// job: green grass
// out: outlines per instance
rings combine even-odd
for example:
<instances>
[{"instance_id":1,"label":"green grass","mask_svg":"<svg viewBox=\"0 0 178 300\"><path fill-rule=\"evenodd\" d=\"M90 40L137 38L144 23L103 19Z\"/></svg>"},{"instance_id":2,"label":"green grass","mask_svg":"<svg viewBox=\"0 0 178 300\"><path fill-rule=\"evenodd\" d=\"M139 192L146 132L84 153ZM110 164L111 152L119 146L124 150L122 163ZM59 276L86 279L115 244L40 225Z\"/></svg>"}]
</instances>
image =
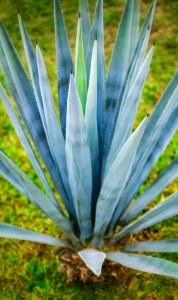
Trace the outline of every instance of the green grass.
<instances>
[{"instance_id":1,"label":"green grass","mask_svg":"<svg viewBox=\"0 0 178 300\"><path fill-rule=\"evenodd\" d=\"M108 283L98 280L94 283L82 284L78 282L70 285L65 285L65 277L58 273L58 262L56 262L56 251L53 247L18 241L6 240L0 240L0 299L36 299L86 299L110 299L178 299L177 284L174 280L128 270L126 276L112 280ZM152 111L153 107L178 67L178 39L177 18L178 4L177 0L172 1L160 0L157 7L150 45L155 41L156 45L155 53L137 117L136 124L143 118L145 114ZM53 92L56 98L57 93L54 34L53 29L53 15L52 1L46 0L41 1L27 0L7 0L0 2L0 17L8 30L23 61L26 64L21 43L17 19L17 11L20 10L33 41L37 38L43 52L47 66ZM1 187L0 192L0 220L9 223L54 235L59 235L58 229L24 197L19 194L10 184L1 177L0 182ZM39 182L23 150L11 124L2 106L0 106L0 132L1 136L0 147L21 166L24 171L37 183ZM105 15L105 49L107 68L117 29L118 23L123 8L124 0L106 0L104 5ZM63 7L73 55L75 42L78 0L61 0ZM168 164L178 153L178 133L176 135L158 162L144 186L140 188L141 192ZM176 217L152 228L149 233L150 238L176 238L178 229ZM172 183L157 199L158 202L177 190L178 179ZM141 6L142 11L141 16L142 22L151 1L143 0ZM93 16L95 0L90 0L91 11ZM177 261L177 255L166 255L167 258ZM4 81L1 73L0 79Z\"/></svg>"}]
</instances>

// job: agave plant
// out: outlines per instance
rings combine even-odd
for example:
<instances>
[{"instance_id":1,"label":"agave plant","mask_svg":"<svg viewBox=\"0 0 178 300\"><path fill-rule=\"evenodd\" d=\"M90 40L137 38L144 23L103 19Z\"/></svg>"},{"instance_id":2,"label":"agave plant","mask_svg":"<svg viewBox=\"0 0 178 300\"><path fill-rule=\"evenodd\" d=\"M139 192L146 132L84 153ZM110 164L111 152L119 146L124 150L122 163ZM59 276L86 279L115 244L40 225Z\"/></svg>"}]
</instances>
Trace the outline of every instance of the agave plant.
<instances>
[{"instance_id":1,"label":"agave plant","mask_svg":"<svg viewBox=\"0 0 178 300\"><path fill-rule=\"evenodd\" d=\"M103 34L103 0L97 0L93 23L90 25L87 0L80 0L76 42L75 67L73 64L61 7L58 0L54 0L54 14L58 72L58 94L60 113L60 122L55 107L42 54L38 43L35 50L20 15L19 20L20 30L30 73L30 78L26 73L14 47L4 27L0 24L0 65L8 88L12 96L18 112L13 107L2 85L0 85L0 96L11 121L34 168L45 188L45 192L39 189L28 177L4 152L0 150L0 173L52 220L56 223L66 236L65 240L0 222L0 237L21 239L75 250L90 270L99 277L103 263L107 259L137 270L178 278L178 264L155 257L128 252L178 252L178 239L128 243L126 238L131 235L178 214L178 191L140 216L144 209L169 184L178 176L178 156L172 162L141 195L137 197L138 188L142 185L174 134L178 126L178 72L173 78L150 116L147 116L133 133L133 126L139 103L154 51L154 45L146 54L156 3L152 4L142 28L139 33L139 0L127 0L120 23L107 76L105 72ZM37 158L36 151L41 158L62 200L57 200ZM116 252L108 250L115 245ZM28 133L24 129L24 124Z\"/></svg>"}]
</instances>

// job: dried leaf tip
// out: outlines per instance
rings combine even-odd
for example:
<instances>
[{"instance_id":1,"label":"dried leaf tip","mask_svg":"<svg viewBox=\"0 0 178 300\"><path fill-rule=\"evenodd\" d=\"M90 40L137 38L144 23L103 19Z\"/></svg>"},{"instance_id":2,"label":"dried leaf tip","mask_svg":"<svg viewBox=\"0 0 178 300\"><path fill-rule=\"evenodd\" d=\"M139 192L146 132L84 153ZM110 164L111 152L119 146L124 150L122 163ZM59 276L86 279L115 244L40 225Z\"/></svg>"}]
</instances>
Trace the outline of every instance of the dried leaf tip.
<instances>
[{"instance_id":1,"label":"dried leaf tip","mask_svg":"<svg viewBox=\"0 0 178 300\"><path fill-rule=\"evenodd\" d=\"M81 18L81 14L79 10L78 17Z\"/></svg>"},{"instance_id":2,"label":"dried leaf tip","mask_svg":"<svg viewBox=\"0 0 178 300\"><path fill-rule=\"evenodd\" d=\"M38 45L38 41L36 37L36 47Z\"/></svg>"}]
</instances>

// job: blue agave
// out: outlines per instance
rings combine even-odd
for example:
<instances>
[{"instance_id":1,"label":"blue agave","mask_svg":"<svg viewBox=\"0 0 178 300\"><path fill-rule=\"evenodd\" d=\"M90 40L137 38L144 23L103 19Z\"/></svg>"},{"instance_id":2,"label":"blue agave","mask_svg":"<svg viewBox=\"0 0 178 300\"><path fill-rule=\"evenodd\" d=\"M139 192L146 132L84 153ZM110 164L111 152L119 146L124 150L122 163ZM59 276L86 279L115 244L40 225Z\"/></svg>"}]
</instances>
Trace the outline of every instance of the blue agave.
<instances>
[{"instance_id":1,"label":"blue agave","mask_svg":"<svg viewBox=\"0 0 178 300\"><path fill-rule=\"evenodd\" d=\"M104 259L116 261L122 265L139 270L178 278L178 264L150 256L128 253L137 251L152 252L178 252L178 240L149 241L134 243L124 243L124 238L178 214L178 191L140 217L135 218L166 186L178 176L178 158L176 157L173 161L141 195L133 201L139 188L145 180L156 162L170 141L178 126L178 73L176 73L151 115L146 117L133 133L133 124L154 51L154 45L146 54L156 2L152 4L142 28L139 33L139 0L127 0L118 31L108 73L105 75L103 35L103 0L97 0L92 27L89 23L88 0L81 0L79 6L80 11L77 29L75 67L73 65L68 39L60 4L58 0L54 0L54 12L58 73L58 94L61 122L59 123L42 54L38 45L35 51L20 15L19 20L21 34L31 78L28 77L9 37L2 24L0 26L0 64L9 90L14 100L18 113L16 114L2 85L0 85L0 97L28 156L46 191L44 194L17 166L17 165L0 150L0 173L25 195L41 210L58 225L65 234L66 240L49 236L0 222L0 236L27 240L67 248L74 249L89 268L99 277ZM31 144L32 140L50 175L63 202L58 202L47 180ZM119 251L109 252L109 246L119 245ZM22 126L22 120L31 138L28 138ZM101 250L108 248L107 254Z\"/></svg>"}]
</instances>

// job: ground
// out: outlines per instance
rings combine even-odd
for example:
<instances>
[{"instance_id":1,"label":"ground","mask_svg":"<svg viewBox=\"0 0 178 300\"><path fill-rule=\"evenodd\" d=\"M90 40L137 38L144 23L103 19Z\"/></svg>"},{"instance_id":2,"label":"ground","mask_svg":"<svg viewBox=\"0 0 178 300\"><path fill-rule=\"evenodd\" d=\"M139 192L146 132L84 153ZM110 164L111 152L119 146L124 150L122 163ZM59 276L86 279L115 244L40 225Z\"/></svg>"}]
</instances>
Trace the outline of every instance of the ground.
<instances>
[{"instance_id":1,"label":"ground","mask_svg":"<svg viewBox=\"0 0 178 300\"><path fill-rule=\"evenodd\" d=\"M39 245L22 241L0 240L0 299L4 300L19 299L66 299L88 300L97 299L160 299L178 299L178 285L174 280L121 268L117 277L106 282L98 279L95 283L89 282L85 284L78 282L69 285L65 285L66 277L58 272L59 262L56 262L57 250L49 246ZM156 43L155 53L137 117L136 124L138 124L145 114L151 112L158 99L178 67L178 29L177 24L178 0L167 1L159 0L158 2L150 44ZM19 8L34 43L36 38L42 49L47 66L53 92L56 100L56 80L55 51L53 23L52 1L46 0L41 1L29 0L5 0L0 2L0 17L8 30L25 64L17 21L17 12ZM0 215L0 221L13 224L54 235L59 235L58 229L32 205L4 180L0 177L0 202L1 206ZM39 183L14 131L2 106L0 106L0 132L1 136L0 147L21 166L35 182ZM124 0L105 0L104 4L105 22L105 50L107 67L113 45L121 12L124 4ZM77 15L77 0L61 0L65 17L73 55L74 50ZM141 187L140 193L157 175L178 153L178 147L177 142L178 134L176 134L166 151L162 156L145 184ZM173 238L177 237L177 217L156 226L144 233L149 237L153 234L159 239L168 237ZM157 199L158 202L177 190L178 181L174 181ZM151 1L147 0L141 0L141 18L142 22ZM177 261L178 257L175 253L163 256L173 261ZM90 0L90 7L93 14L95 0ZM4 80L1 73L1 80Z\"/></svg>"}]
</instances>

